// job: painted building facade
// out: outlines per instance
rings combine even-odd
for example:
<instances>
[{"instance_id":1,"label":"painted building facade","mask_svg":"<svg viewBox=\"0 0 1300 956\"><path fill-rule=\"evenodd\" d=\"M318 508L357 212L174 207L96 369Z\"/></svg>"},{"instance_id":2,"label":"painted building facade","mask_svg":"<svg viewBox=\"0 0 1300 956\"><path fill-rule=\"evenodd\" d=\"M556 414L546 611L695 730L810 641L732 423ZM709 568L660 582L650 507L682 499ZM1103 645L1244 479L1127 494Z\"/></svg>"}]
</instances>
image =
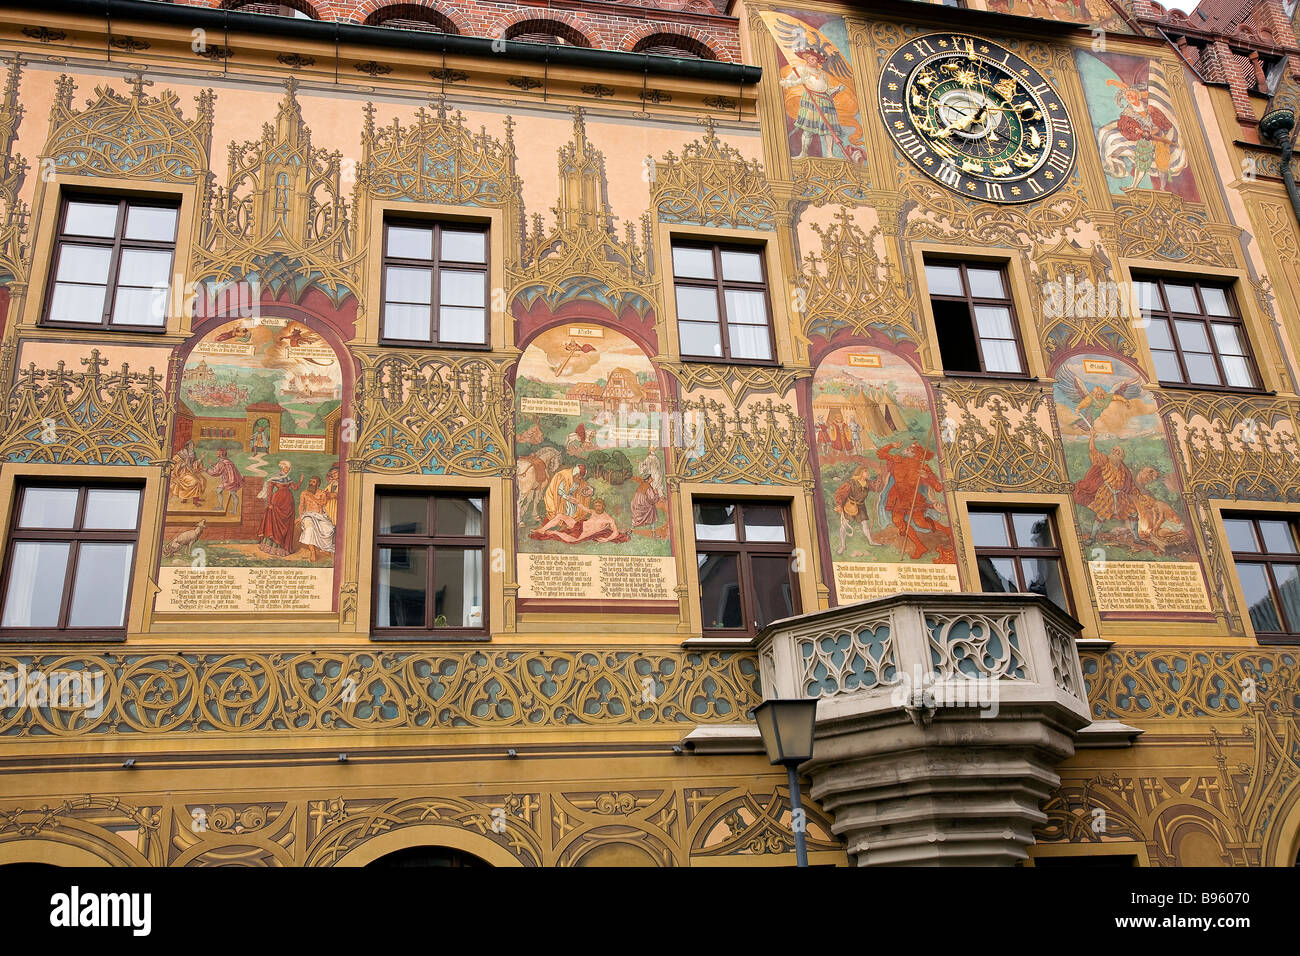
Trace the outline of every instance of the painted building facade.
<instances>
[{"instance_id":1,"label":"painted building facade","mask_svg":"<svg viewBox=\"0 0 1300 956\"><path fill-rule=\"evenodd\" d=\"M767 657L773 620L905 594L1037 592L1074 618L1047 616L1056 689L1082 707L1016 856L1158 865L1292 865L1300 851L1297 547L1300 231L1262 115L1292 105L1300 46L1276 1L1183 16L1147 2L895 4L525 3L209 5L124 2L113 14L59 0L32 26L30 9L1 12L0 195L0 524L4 528L0 860L131 865L358 865L421 847L495 865L787 865L794 859L785 775L768 764L746 715L791 667L798 696L890 692L901 634L836 623ZM1017 663L1026 633L954 610L960 637L927 609L928 650L969 676L1028 680L1049 658ZM882 862L849 837L816 778L806 801L813 863Z\"/></svg>"}]
</instances>

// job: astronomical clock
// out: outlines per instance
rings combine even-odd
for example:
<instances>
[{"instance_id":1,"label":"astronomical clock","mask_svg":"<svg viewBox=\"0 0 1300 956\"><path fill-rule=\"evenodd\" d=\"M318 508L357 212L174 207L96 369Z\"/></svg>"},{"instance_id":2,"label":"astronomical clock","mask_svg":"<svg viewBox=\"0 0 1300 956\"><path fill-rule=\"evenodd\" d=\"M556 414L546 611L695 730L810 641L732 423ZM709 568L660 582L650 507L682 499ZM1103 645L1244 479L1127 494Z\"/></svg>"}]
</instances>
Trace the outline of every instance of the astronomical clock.
<instances>
[{"instance_id":1,"label":"astronomical clock","mask_svg":"<svg viewBox=\"0 0 1300 956\"><path fill-rule=\"evenodd\" d=\"M987 40L962 34L939 33L908 40L889 58L882 72L879 91L881 115L892 138L907 157L928 176L962 195L1000 203L1026 202L1043 197L1064 185L1074 161L1076 138L1063 100L1044 77L1019 56Z\"/></svg>"}]
</instances>

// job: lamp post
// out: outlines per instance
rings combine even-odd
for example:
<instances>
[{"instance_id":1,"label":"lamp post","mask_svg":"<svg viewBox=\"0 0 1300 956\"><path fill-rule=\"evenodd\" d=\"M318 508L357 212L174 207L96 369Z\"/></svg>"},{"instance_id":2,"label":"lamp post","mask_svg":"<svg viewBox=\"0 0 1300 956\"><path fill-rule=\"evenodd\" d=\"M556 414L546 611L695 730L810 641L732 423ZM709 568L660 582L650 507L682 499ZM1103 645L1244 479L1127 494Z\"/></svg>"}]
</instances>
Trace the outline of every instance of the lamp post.
<instances>
[{"instance_id":1,"label":"lamp post","mask_svg":"<svg viewBox=\"0 0 1300 956\"><path fill-rule=\"evenodd\" d=\"M811 758L813 750L817 699L768 699L753 709L749 714L757 723L770 762L774 765L780 764L786 767L788 775L797 867L807 867L806 828L796 767Z\"/></svg>"}]
</instances>

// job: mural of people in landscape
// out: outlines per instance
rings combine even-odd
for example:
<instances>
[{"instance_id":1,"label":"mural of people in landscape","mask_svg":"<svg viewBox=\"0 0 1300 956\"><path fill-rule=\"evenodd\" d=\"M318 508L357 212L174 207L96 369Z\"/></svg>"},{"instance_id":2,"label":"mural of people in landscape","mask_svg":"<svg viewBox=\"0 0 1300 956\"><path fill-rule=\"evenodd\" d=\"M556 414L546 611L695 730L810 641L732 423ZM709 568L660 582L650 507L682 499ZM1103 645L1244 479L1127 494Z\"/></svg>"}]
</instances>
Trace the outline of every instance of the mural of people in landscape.
<instances>
[{"instance_id":1,"label":"mural of people in landscape","mask_svg":"<svg viewBox=\"0 0 1300 956\"><path fill-rule=\"evenodd\" d=\"M860 99L853 78L847 32L843 18L806 12L766 11L760 14L780 49L783 62L779 81L785 95L788 132L792 155L796 158L815 156L864 163L863 128L858 112Z\"/></svg>"},{"instance_id":2,"label":"mural of people in landscape","mask_svg":"<svg viewBox=\"0 0 1300 956\"><path fill-rule=\"evenodd\" d=\"M1144 57L1115 53L1096 53L1076 49L1075 56L1109 188L1117 196L1129 189L1150 189L1174 193L1189 201L1201 201L1178 125L1172 99L1159 62Z\"/></svg>"},{"instance_id":3,"label":"mural of people in landscape","mask_svg":"<svg viewBox=\"0 0 1300 956\"><path fill-rule=\"evenodd\" d=\"M339 420L342 388L341 369L332 349L307 327L290 319L268 317L229 323L208 332L189 355L181 381L176 444L169 481L166 536L169 540L191 534L202 520L203 528L189 547L177 547L164 556L164 565L191 565L195 547L203 547L205 565L219 567L332 566L337 521Z\"/></svg>"},{"instance_id":4,"label":"mural of people in landscape","mask_svg":"<svg viewBox=\"0 0 1300 956\"><path fill-rule=\"evenodd\" d=\"M1056 372L1055 398L1067 469L1072 482L1083 548L1091 559L1094 548L1101 548L1107 560L1193 560L1197 554L1179 491L1174 466L1154 398L1143 385L1138 371L1110 355L1082 355L1068 359Z\"/></svg>"},{"instance_id":5,"label":"mural of people in landscape","mask_svg":"<svg viewBox=\"0 0 1300 956\"><path fill-rule=\"evenodd\" d=\"M831 353L820 365L813 384L814 433L834 562L910 562L955 563L955 555L950 521L938 471L935 425L924 383L912 367L893 354L861 348L844 348Z\"/></svg>"},{"instance_id":6,"label":"mural of people in landscape","mask_svg":"<svg viewBox=\"0 0 1300 956\"><path fill-rule=\"evenodd\" d=\"M516 431L519 547L521 553L608 553L662 556L670 555L664 461L655 417L663 408L659 380L646 354L630 338L610 328L563 326L550 329L535 337L521 357L515 384L519 405Z\"/></svg>"}]
</instances>

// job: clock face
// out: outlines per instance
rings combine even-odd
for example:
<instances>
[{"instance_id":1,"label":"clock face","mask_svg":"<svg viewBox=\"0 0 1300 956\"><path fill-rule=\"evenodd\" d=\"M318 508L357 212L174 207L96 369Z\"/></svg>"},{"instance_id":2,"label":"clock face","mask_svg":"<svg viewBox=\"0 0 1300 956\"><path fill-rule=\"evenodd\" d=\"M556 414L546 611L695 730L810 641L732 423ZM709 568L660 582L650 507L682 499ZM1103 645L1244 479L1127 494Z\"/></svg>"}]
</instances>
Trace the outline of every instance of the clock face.
<instances>
[{"instance_id":1,"label":"clock face","mask_svg":"<svg viewBox=\"0 0 1300 956\"><path fill-rule=\"evenodd\" d=\"M1063 185L1074 162L1075 138L1064 103L1039 72L1014 54L986 40L958 34L933 34L907 41L885 64L880 83L880 109L889 133L903 153L928 176L962 195L1000 203L1026 202L1043 197Z\"/></svg>"}]
</instances>

